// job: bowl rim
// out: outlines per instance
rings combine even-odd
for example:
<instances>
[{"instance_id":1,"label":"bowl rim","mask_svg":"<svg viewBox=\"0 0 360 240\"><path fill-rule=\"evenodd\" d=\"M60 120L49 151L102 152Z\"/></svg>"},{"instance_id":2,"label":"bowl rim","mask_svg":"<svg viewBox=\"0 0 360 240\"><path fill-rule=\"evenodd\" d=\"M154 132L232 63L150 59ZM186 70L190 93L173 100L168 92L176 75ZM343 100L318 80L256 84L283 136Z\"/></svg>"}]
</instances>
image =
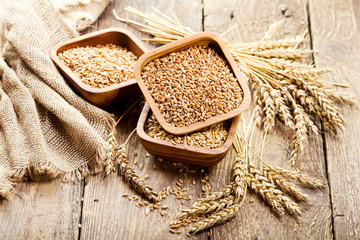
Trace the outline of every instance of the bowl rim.
<instances>
[{"instance_id":1,"label":"bowl rim","mask_svg":"<svg viewBox=\"0 0 360 240\"><path fill-rule=\"evenodd\" d=\"M251 99L250 91L247 82L244 78L230 52L221 38L217 35L211 32L202 32L190 36L177 41L173 42L152 50L142 55L138 60L134 69L135 73L135 77L139 86L157 119L162 127L168 132L175 135L180 135L196 131L214 124L223 121L233 118L238 115L248 107ZM176 127L167 122L162 115L158 106L155 102L142 79L141 74L143 68L148 62L166 55L172 52L191 47L205 42L209 42L207 44L214 42L218 45L238 81L243 93L243 99L239 106L225 114L218 115L211 117L204 121L200 121L183 127Z\"/></svg>"},{"instance_id":2,"label":"bowl rim","mask_svg":"<svg viewBox=\"0 0 360 240\"><path fill-rule=\"evenodd\" d=\"M186 151L190 153L200 153L206 155L219 155L223 154L228 151L231 146L236 133L240 118L240 116L233 117L227 138L223 145L217 148L212 149L202 148L204 147L191 146L180 143L174 144L168 141L160 139L156 139L151 137L145 133L144 128L149 114L151 109L149 104L146 102L140 115L137 125L137 133L138 137L146 141L157 144L176 150Z\"/></svg>"},{"instance_id":3,"label":"bowl rim","mask_svg":"<svg viewBox=\"0 0 360 240\"><path fill-rule=\"evenodd\" d=\"M133 78L127 81L102 88L93 88L89 86L84 83L75 75L73 71L62 62L58 56L59 50L62 47L78 42L85 41L90 38L97 37L105 34L112 33L120 33L128 36L130 40L134 42L134 44L144 52L144 55L147 51L147 48L145 46L134 34L127 30L122 28L118 28L112 27L114 28L108 28L97 31L66 40L55 45L51 48L50 52L50 56L54 63L71 78L76 85L85 91L89 93L103 93L108 92L122 88L130 85L137 84L136 80L137 79Z\"/></svg>"}]
</instances>

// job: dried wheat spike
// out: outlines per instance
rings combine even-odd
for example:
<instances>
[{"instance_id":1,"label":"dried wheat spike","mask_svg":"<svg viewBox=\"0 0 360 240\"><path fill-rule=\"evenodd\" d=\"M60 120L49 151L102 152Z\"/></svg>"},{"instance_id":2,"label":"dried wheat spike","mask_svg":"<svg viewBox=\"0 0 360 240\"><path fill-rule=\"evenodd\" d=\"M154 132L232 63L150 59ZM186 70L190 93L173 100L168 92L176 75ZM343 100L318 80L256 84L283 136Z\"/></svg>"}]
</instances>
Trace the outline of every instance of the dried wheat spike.
<instances>
[{"instance_id":1,"label":"dried wheat spike","mask_svg":"<svg viewBox=\"0 0 360 240\"><path fill-rule=\"evenodd\" d=\"M268 179L261 175L261 172L252 165L250 164L249 174L248 172L247 175L247 183L250 188L251 189L256 193L260 195L273 209L275 211L280 214L284 214L286 212L285 211L279 199L275 194L274 192L275 188L274 185L269 183Z\"/></svg>"},{"instance_id":2,"label":"dried wheat spike","mask_svg":"<svg viewBox=\"0 0 360 240\"><path fill-rule=\"evenodd\" d=\"M233 189L232 185L227 185L227 186L223 188L218 192L211 192L204 197L202 198L197 199L195 203L194 201L194 204L199 204L201 205L202 203L212 201L217 200L221 198L229 196L232 193Z\"/></svg>"},{"instance_id":3,"label":"dried wheat spike","mask_svg":"<svg viewBox=\"0 0 360 240\"><path fill-rule=\"evenodd\" d=\"M284 59L289 60L293 60L303 58L310 55L314 51L306 49L285 48L276 48L278 49L265 50L257 52L248 52L247 54L258 57L271 59L274 58Z\"/></svg>"},{"instance_id":4,"label":"dried wheat spike","mask_svg":"<svg viewBox=\"0 0 360 240\"><path fill-rule=\"evenodd\" d=\"M124 145L122 145L117 153L116 158L116 160L119 165L120 174L124 176L128 183L134 187L136 191L143 194L146 198L152 201L156 201L158 196L156 192L154 192L152 188L146 184L145 185L145 180L141 178L136 174L134 169L129 166L128 165L126 150Z\"/></svg>"},{"instance_id":5,"label":"dried wheat spike","mask_svg":"<svg viewBox=\"0 0 360 240\"><path fill-rule=\"evenodd\" d=\"M266 133L270 133L270 132L273 128L275 125L275 113L276 109L275 108L275 104L272 97L271 96L269 91L267 90L263 92L263 96L265 104L264 113L265 113L265 117L263 121L264 126L264 130ZM266 90L266 87L265 88Z\"/></svg>"},{"instance_id":6,"label":"dried wheat spike","mask_svg":"<svg viewBox=\"0 0 360 240\"><path fill-rule=\"evenodd\" d=\"M240 206L238 204L234 204L230 206L228 206L228 207L212 213L208 216L192 225L189 229L189 234L193 234L210 228L215 225L223 223L227 221L236 216Z\"/></svg>"},{"instance_id":7,"label":"dried wheat spike","mask_svg":"<svg viewBox=\"0 0 360 240\"><path fill-rule=\"evenodd\" d=\"M104 172L105 176L109 175L111 172L115 170L115 148L117 144L117 142L114 135L114 131L113 131L109 134L107 142L109 147L108 146L107 152L107 156L105 162L105 167Z\"/></svg>"},{"instance_id":8,"label":"dried wheat spike","mask_svg":"<svg viewBox=\"0 0 360 240\"><path fill-rule=\"evenodd\" d=\"M274 193L279 199L281 203L289 213L295 216L301 216L301 209L297 203L296 203L288 197L281 191L275 188Z\"/></svg>"},{"instance_id":9,"label":"dried wheat spike","mask_svg":"<svg viewBox=\"0 0 360 240\"><path fill-rule=\"evenodd\" d=\"M315 83L321 86L324 86L325 82L321 81L320 78L323 74L331 72L330 71L330 69L326 68L318 68L312 67L314 68L307 69L297 68L299 69L294 69L292 72L295 77L312 80Z\"/></svg>"},{"instance_id":10,"label":"dried wheat spike","mask_svg":"<svg viewBox=\"0 0 360 240\"><path fill-rule=\"evenodd\" d=\"M263 41L268 41L272 39L280 29L280 28L284 23L285 21L283 20L279 20L281 21L278 21L270 25L268 30L265 32L264 36L260 41L260 42Z\"/></svg>"},{"instance_id":11,"label":"dried wheat spike","mask_svg":"<svg viewBox=\"0 0 360 240\"><path fill-rule=\"evenodd\" d=\"M190 208L181 210L181 212L177 217L180 221L184 219L191 218L192 218L220 210L227 207L228 206L232 205L234 201L234 197L230 195L225 198L207 202L205 202L199 205L195 204L193 204Z\"/></svg>"},{"instance_id":12,"label":"dried wheat spike","mask_svg":"<svg viewBox=\"0 0 360 240\"><path fill-rule=\"evenodd\" d=\"M285 213L285 209L290 213L294 215L301 215L301 210L297 203L296 203L288 197L280 190L265 176L261 170L257 169L252 165L250 165L250 173L249 175L250 181L253 181L252 189L262 197L265 201L271 205L274 210L278 213L283 214Z\"/></svg>"},{"instance_id":13,"label":"dried wheat spike","mask_svg":"<svg viewBox=\"0 0 360 240\"><path fill-rule=\"evenodd\" d=\"M276 166L271 165L267 165L267 167L288 179L291 179L303 184L304 185L311 188L324 188L325 186L326 185L322 181L317 178L312 177L306 174L304 174L298 171L293 171L289 170Z\"/></svg>"},{"instance_id":14,"label":"dried wheat spike","mask_svg":"<svg viewBox=\"0 0 360 240\"><path fill-rule=\"evenodd\" d=\"M295 198L297 200L301 201L305 201L309 198L308 195L301 193L299 189L296 187L294 183L287 181L285 177L272 170L271 168L264 166L263 169L263 175L268 178L271 183L277 186L280 190L289 194Z\"/></svg>"},{"instance_id":15,"label":"dried wheat spike","mask_svg":"<svg viewBox=\"0 0 360 240\"><path fill-rule=\"evenodd\" d=\"M238 154L235 160L233 168L234 184L234 189L236 200L235 199L236 202L242 199L245 195L246 190L247 186L246 177L246 173L248 172L247 167L246 157L244 153L243 152Z\"/></svg>"},{"instance_id":16,"label":"dried wheat spike","mask_svg":"<svg viewBox=\"0 0 360 240\"><path fill-rule=\"evenodd\" d=\"M302 63L296 61L288 60L278 58L274 58L270 59L263 59L272 66L280 70L286 71L287 74L299 69L303 69L304 71L314 69L314 67L315 66Z\"/></svg>"},{"instance_id":17,"label":"dried wheat spike","mask_svg":"<svg viewBox=\"0 0 360 240\"><path fill-rule=\"evenodd\" d=\"M263 112L264 104L264 103L262 99L261 93L257 87L258 86L254 80L252 83L252 88L254 92L254 101L255 105L254 109L255 115L255 122L258 127L261 127L262 123L262 119L264 115L264 110Z\"/></svg>"},{"instance_id":18,"label":"dried wheat spike","mask_svg":"<svg viewBox=\"0 0 360 240\"><path fill-rule=\"evenodd\" d=\"M297 85L291 84L289 82L285 81L281 81L281 84L285 85L284 89L289 92L296 101L300 103L304 110L302 115L306 126L310 134L311 133L317 135L319 132L319 130L312 119L311 120L308 114L313 113L317 114L320 118L325 118L322 114L323 110L318 106L318 102L317 101L313 96L309 96L305 90L301 89L299 89Z\"/></svg>"},{"instance_id":19,"label":"dried wheat spike","mask_svg":"<svg viewBox=\"0 0 360 240\"><path fill-rule=\"evenodd\" d=\"M270 87L265 85L261 80L254 76L253 81L253 89L258 89L261 91L256 92L255 99L256 106L255 107L255 117L256 115L255 121L260 128L261 124L264 126L264 131L268 133L270 132L275 125L275 104L268 90Z\"/></svg>"},{"instance_id":20,"label":"dried wheat spike","mask_svg":"<svg viewBox=\"0 0 360 240\"><path fill-rule=\"evenodd\" d=\"M344 120L342 114L341 114L339 109L335 104L326 94L323 89L317 86L304 81L301 82L297 81L300 84L313 96L315 97L318 102L319 106L323 109L323 111L322 115L324 115L323 121L326 123L332 124L342 130L344 129Z\"/></svg>"},{"instance_id":21,"label":"dried wheat spike","mask_svg":"<svg viewBox=\"0 0 360 240\"><path fill-rule=\"evenodd\" d=\"M331 88L324 88L323 90L326 95L330 98L332 98L338 101L343 103L347 103L352 105L356 104L356 102L355 97L345 92L343 92L337 91Z\"/></svg>"},{"instance_id":22,"label":"dried wheat spike","mask_svg":"<svg viewBox=\"0 0 360 240\"><path fill-rule=\"evenodd\" d=\"M304 41L304 37L300 36L294 36L296 37L282 39L278 40L272 40L260 41L248 43L241 43L233 45L227 45L229 49L239 50L240 49L244 51L261 51L271 49L282 48L295 47Z\"/></svg>"},{"instance_id":23,"label":"dried wheat spike","mask_svg":"<svg viewBox=\"0 0 360 240\"><path fill-rule=\"evenodd\" d=\"M294 47L298 45L304 41L304 37L300 36L296 36L292 38L287 38L278 40L260 41L254 43L250 43L248 47L245 47L249 49L247 50L254 51L260 51L272 49L281 48L285 48ZM241 45L238 47L242 47Z\"/></svg>"},{"instance_id":24,"label":"dried wheat spike","mask_svg":"<svg viewBox=\"0 0 360 240\"><path fill-rule=\"evenodd\" d=\"M284 121L285 126L286 126L291 129L294 129L294 120L290 112L290 110L288 106L287 106L285 102L286 102L285 98L282 96L281 92L277 89L271 89L270 94L273 99L275 106L276 111L275 113L280 119Z\"/></svg>"},{"instance_id":25,"label":"dried wheat spike","mask_svg":"<svg viewBox=\"0 0 360 240\"><path fill-rule=\"evenodd\" d=\"M294 166L299 154L303 149L304 144L306 141L308 136L307 134L307 130L305 118L305 114L303 109L300 105L296 105L294 110L295 120L295 130L294 139L292 144L293 148L291 155L290 161Z\"/></svg>"}]
</instances>

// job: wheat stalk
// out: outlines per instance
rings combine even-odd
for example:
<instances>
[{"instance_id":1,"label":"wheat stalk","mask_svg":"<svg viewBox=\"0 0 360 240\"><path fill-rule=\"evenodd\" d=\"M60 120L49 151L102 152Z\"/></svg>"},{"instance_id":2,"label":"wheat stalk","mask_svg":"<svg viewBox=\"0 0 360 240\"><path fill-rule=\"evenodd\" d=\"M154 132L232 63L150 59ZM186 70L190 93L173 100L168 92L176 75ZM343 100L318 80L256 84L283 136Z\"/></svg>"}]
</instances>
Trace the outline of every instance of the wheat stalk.
<instances>
[{"instance_id":1,"label":"wheat stalk","mask_svg":"<svg viewBox=\"0 0 360 240\"><path fill-rule=\"evenodd\" d=\"M325 185L322 181L317 178L315 178L306 174L302 173L299 171L293 171L285 169L280 167L267 164L266 167L280 175L288 179L294 180L308 187L313 188L321 188L325 187Z\"/></svg>"},{"instance_id":2,"label":"wheat stalk","mask_svg":"<svg viewBox=\"0 0 360 240\"><path fill-rule=\"evenodd\" d=\"M250 188L251 189L256 193L263 198L263 200L269 204L272 208L275 211L280 214L284 214L286 212L285 211L280 201L275 194L274 191L276 187L272 184L270 184L268 180L263 176L261 174L260 170L256 169L254 165L250 164L249 174L248 172L247 175L247 183Z\"/></svg>"},{"instance_id":3,"label":"wheat stalk","mask_svg":"<svg viewBox=\"0 0 360 240\"><path fill-rule=\"evenodd\" d=\"M127 181L130 185L134 187L134 189L140 193L141 193L147 198L152 201L156 201L157 199L158 193L154 192L152 188L146 184L145 183L145 179L144 179L137 175L134 169L128 165L126 147L129 140L136 130L135 128L128 137L125 142L116 149L116 153L115 158L116 162L119 166L119 172Z\"/></svg>"},{"instance_id":4,"label":"wheat stalk","mask_svg":"<svg viewBox=\"0 0 360 240\"><path fill-rule=\"evenodd\" d=\"M308 195L301 193L301 191L296 187L294 183L290 182L283 176L279 174L273 170L265 166L263 168L263 175L268 178L270 182L278 187L282 192L290 194L293 197L297 200L301 201L305 201L309 198Z\"/></svg>"},{"instance_id":5,"label":"wheat stalk","mask_svg":"<svg viewBox=\"0 0 360 240\"><path fill-rule=\"evenodd\" d=\"M304 144L307 139L307 127L304 115L304 111L302 107L298 105L294 106L295 132L294 139L292 145L293 145L293 149L291 153L291 156L290 161L291 161L294 166L295 162L298 157L298 155L303 149Z\"/></svg>"},{"instance_id":6,"label":"wheat stalk","mask_svg":"<svg viewBox=\"0 0 360 240\"><path fill-rule=\"evenodd\" d=\"M242 43L234 45L230 45L229 43L228 47L230 49L240 49L248 51L259 51L272 49L279 48L283 48L294 47L298 45L304 41L304 37L302 36L295 36L295 37L283 40L273 40L269 39L268 41L261 40L256 42L248 43Z\"/></svg>"},{"instance_id":7,"label":"wheat stalk","mask_svg":"<svg viewBox=\"0 0 360 240\"><path fill-rule=\"evenodd\" d=\"M236 216L236 215L239 210L240 206L238 204L234 204L228 207L212 213L208 216L192 225L189 230L189 234L193 234L198 232L203 231L212 227L215 225L224 223L225 222Z\"/></svg>"},{"instance_id":8,"label":"wheat stalk","mask_svg":"<svg viewBox=\"0 0 360 240\"><path fill-rule=\"evenodd\" d=\"M191 218L199 216L220 210L224 208L229 205L232 205L234 201L234 197L230 195L230 196L227 197L223 199L210 201L208 202L204 202L201 204L193 204L190 208L181 210L177 217L180 221L187 218Z\"/></svg>"},{"instance_id":9,"label":"wheat stalk","mask_svg":"<svg viewBox=\"0 0 360 240\"><path fill-rule=\"evenodd\" d=\"M217 200L228 196L231 194L232 190L232 185L228 185L220 190L221 191L216 192L212 192L208 193L205 197L197 199L195 203L193 204L200 204L206 202Z\"/></svg>"},{"instance_id":10,"label":"wheat stalk","mask_svg":"<svg viewBox=\"0 0 360 240\"><path fill-rule=\"evenodd\" d=\"M115 135L116 127L121 120L135 105L139 103L139 101L135 101L132 105L125 110L125 111L119 118L116 122L108 136L107 141L108 144L107 155L104 165L104 174L105 176L109 175L112 171L115 171L116 164L115 159L116 151L114 150L118 147L118 143L115 137Z\"/></svg>"},{"instance_id":11,"label":"wheat stalk","mask_svg":"<svg viewBox=\"0 0 360 240\"><path fill-rule=\"evenodd\" d=\"M281 20L270 25L268 30L265 32L264 37L260 40L261 42L264 41L268 41L272 39L280 29L281 27L284 23L285 22L283 18L282 20Z\"/></svg>"}]
</instances>

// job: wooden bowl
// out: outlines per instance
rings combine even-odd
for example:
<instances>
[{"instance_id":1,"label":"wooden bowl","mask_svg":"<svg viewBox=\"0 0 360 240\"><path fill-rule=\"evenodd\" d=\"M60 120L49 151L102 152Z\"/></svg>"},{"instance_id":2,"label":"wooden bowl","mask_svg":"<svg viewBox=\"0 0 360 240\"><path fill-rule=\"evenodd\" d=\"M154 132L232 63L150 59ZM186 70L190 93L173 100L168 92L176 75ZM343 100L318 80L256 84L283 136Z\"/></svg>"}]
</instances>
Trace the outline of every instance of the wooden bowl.
<instances>
[{"instance_id":1,"label":"wooden bowl","mask_svg":"<svg viewBox=\"0 0 360 240\"><path fill-rule=\"evenodd\" d=\"M148 117L151 112L150 105L146 103L139 118L137 126L137 134L140 142L148 152L154 155L162 158L194 165L205 167L209 167L213 166L217 163L226 155L230 148L234 139L237 127L240 117L238 116L232 119L232 122L230 127L228 136L225 142L221 147L214 149L208 149L200 147L188 146L183 145L185 144L177 144L175 145L169 141L156 139L151 137L145 133L144 128Z\"/></svg>"},{"instance_id":2,"label":"wooden bowl","mask_svg":"<svg viewBox=\"0 0 360 240\"><path fill-rule=\"evenodd\" d=\"M83 83L58 57L58 53L68 49L77 47L94 46L100 44L102 45L111 43L119 46L124 47L139 57L145 52L147 51L144 45L131 33L125 29L115 28L110 28L88 34L65 41L58 44L51 49L50 56L53 61L65 78L79 94L81 96L94 105L101 107L106 107L116 102L130 99L142 94L135 79L132 79L122 83L116 84L103 88L93 88Z\"/></svg>"},{"instance_id":3,"label":"wooden bowl","mask_svg":"<svg viewBox=\"0 0 360 240\"><path fill-rule=\"evenodd\" d=\"M225 120L233 118L246 109L250 102L251 96L246 80L242 76L237 66L237 64L228 50L224 42L215 33L198 33L172 43L167 44L163 46L150 51L141 56L138 60L135 66L135 76L140 88L143 93L153 112L160 124L166 131L175 135L181 135L192 132ZM243 100L240 106L228 112L228 113L211 117L204 121L200 121L184 127L175 127L168 123L162 115L157 104L155 102L147 88L141 76L142 70L145 65L151 61L166 55L172 52L180 51L196 45L207 45L218 50L223 53L223 54L239 83L243 91Z\"/></svg>"}]
</instances>

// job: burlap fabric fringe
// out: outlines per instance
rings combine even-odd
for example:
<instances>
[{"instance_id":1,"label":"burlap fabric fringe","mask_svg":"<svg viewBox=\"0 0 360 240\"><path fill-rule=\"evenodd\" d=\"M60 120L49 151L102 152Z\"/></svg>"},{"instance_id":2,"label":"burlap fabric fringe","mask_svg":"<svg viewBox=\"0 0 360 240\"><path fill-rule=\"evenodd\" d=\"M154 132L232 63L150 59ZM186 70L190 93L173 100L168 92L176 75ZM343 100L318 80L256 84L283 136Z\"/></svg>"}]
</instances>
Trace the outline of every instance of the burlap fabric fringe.
<instances>
[{"instance_id":1,"label":"burlap fabric fringe","mask_svg":"<svg viewBox=\"0 0 360 240\"><path fill-rule=\"evenodd\" d=\"M28 178L36 180L41 176L51 177L62 176L66 179L81 177L91 172L99 172L106 157L106 143L105 139L114 125L114 121L111 115L104 111L91 105L75 94L59 73L49 57L50 48L56 43L76 36L77 32L62 20L61 16L48 1L40 0L26 0L8 1L0 0L1 5L0 16L1 32L5 34L5 41L1 41L2 52L0 58L0 197L8 197L14 190L15 185L20 181Z\"/></svg>"}]
</instances>

